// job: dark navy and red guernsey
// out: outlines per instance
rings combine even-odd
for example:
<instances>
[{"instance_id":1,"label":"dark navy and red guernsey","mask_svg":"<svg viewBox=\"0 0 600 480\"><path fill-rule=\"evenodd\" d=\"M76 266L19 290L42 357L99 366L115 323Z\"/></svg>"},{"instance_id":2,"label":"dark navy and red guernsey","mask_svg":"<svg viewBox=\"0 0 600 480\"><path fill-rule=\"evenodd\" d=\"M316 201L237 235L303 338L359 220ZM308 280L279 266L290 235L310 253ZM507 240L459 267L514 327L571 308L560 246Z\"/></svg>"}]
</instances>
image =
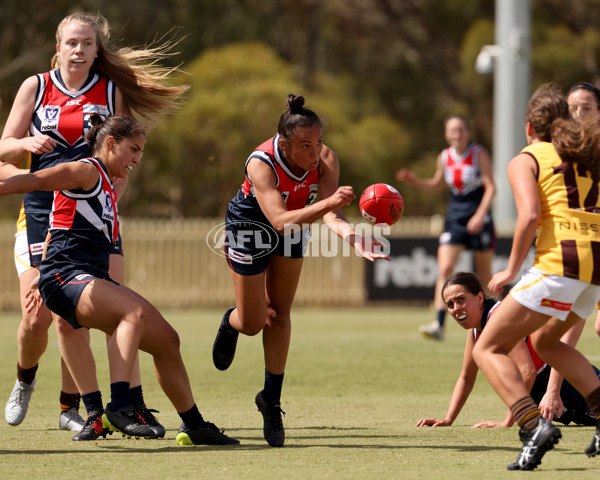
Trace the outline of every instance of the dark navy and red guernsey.
<instances>
[{"instance_id":1,"label":"dark navy and red guernsey","mask_svg":"<svg viewBox=\"0 0 600 480\"><path fill-rule=\"evenodd\" d=\"M246 170L250 159L257 159L268 165L274 172L276 179L276 187L285 201L288 210L294 210L302 208L312 203L317 196L319 181L319 169L304 172L300 177L294 174L278 146L279 134L278 134L257 147L248 158L245 165ZM254 193L251 181L248 177L246 172L245 180L236 197L230 202L229 209L237 218L249 220L266 221L266 218L260 209Z\"/></svg>"},{"instance_id":2,"label":"dark navy and red guernsey","mask_svg":"<svg viewBox=\"0 0 600 480\"><path fill-rule=\"evenodd\" d=\"M105 276L108 272L109 255L112 244L117 241L119 229L116 196L105 166L98 159L88 158L79 161L93 164L99 171L99 181L90 191L76 190L54 192L54 199L50 221L51 240L46 257L49 263L54 263L53 269L58 269L58 265L64 265L65 270L71 269L75 266L97 276Z\"/></svg>"},{"instance_id":3,"label":"dark navy and red guernsey","mask_svg":"<svg viewBox=\"0 0 600 480\"><path fill-rule=\"evenodd\" d=\"M476 143L471 143L462 155L459 155L453 147L446 148L442 153L442 163L445 181L449 188L451 193L451 198L447 213L447 219L458 222L459 223L465 225L478 208L484 193L483 181L482 180L478 158L482 147Z\"/></svg>"}]
</instances>

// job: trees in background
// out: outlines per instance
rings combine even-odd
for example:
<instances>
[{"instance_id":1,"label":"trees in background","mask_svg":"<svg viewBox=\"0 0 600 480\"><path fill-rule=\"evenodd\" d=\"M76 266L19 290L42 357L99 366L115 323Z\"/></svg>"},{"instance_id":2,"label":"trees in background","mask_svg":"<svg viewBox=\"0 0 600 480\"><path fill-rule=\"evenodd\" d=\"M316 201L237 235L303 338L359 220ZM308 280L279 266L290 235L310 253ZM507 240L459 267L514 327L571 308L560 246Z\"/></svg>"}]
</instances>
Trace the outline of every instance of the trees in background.
<instances>
[{"instance_id":1,"label":"trees in background","mask_svg":"<svg viewBox=\"0 0 600 480\"><path fill-rule=\"evenodd\" d=\"M162 120L151 133L143 160L144 168L137 171L120 206L125 215L178 217L220 215L242 180L244 159L257 144L273 134L288 92L301 93L325 121L325 141L337 151L343 164L341 183L353 185L358 195L369 182L394 182L393 172L403 164L426 176L433 172L435 156L444 145L442 121L450 113L462 113L471 119L475 139L492 150L492 76L479 76L472 67L482 45L493 43L494 2L440 0L150 0L140 3L82 0L74 4L72 0L0 3L2 50L0 54L0 126L6 117L16 90L26 76L48 69L53 50L56 25L67 14L77 10L100 11L111 21L114 42L120 46L145 44L162 35L183 38L172 61L188 72L177 80L191 85L188 102L177 115ZM600 84L600 11L595 0L532 0L532 59L533 87L553 79L565 88L582 79ZM407 215L424 215L445 210L442 198L404 189ZM15 206L3 200L0 210L5 216L16 216Z\"/></svg>"}]
</instances>

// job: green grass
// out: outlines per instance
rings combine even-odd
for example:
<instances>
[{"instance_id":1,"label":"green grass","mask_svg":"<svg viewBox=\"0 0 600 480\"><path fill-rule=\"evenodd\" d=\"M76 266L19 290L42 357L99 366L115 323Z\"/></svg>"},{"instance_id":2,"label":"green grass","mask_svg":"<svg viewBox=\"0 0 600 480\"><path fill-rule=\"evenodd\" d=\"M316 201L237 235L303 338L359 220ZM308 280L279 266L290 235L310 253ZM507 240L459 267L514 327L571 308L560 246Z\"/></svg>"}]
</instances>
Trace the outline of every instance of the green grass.
<instances>
[{"instance_id":1,"label":"green grass","mask_svg":"<svg viewBox=\"0 0 600 480\"><path fill-rule=\"evenodd\" d=\"M430 321L433 314L426 308L393 308L296 310L282 402L287 437L284 449L269 448L262 436L262 419L254 404L254 395L262 388L263 374L261 337L241 337L235 361L227 372L218 372L212 365L210 349L222 312L217 310L163 312L181 335L183 354L197 402L205 417L242 441L239 447L179 447L174 439L181 421L156 383L150 358L144 353L142 359L144 393L149 407L160 410L159 418L167 429L166 439L157 441L126 439L116 435L90 443L71 442L71 433L58 430L59 356L54 329L38 372L38 381L27 418L19 428L0 422L0 478L7 479L142 478L147 479L220 478L403 479L491 479L530 475L545 479L599 479L600 458L588 459L582 452L594 433L591 427L564 427L562 442L544 457L543 464L533 473L506 472L506 465L514 460L519 450L517 429L470 429L478 421L504 418L505 407L481 374L470 400L452 428L414 428L417 419L424 417L443 417L461 364L465 332L454 324L449 324L446 342L425 341L417 332L418 325ZM3 313L0 325L0 406L8 397L15 378L17 314ZM105 402L109 400L108 372L103 334L91 333ZM596 364L600 364L598 340L589 321L579 346Z\"/></svg>"}]
</instances>

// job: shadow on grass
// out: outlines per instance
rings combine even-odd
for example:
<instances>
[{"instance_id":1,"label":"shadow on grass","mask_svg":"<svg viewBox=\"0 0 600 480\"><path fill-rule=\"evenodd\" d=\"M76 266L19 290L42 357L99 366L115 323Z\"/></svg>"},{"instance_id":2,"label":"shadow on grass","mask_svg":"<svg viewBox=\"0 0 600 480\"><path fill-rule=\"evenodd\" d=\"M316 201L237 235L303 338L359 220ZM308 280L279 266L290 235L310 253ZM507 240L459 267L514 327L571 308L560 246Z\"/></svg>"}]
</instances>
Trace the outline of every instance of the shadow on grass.
<instances>
[{"instance_id":1,"label":"shadow on grass","mask_svg":"<svg viewBox=\"0 0 600 480\"><path fill-rule=\"evenodd\" d=\"M287 427L286 432L292 434L287 436L284 450L302 450L320 448L347 450L378 450L382 451L419 450L427 449L463 453L505 452L515 455L519 449L518 445L513 446L493 445L462 445L443 443L435 445L425 445L421 443L408 443L415 440L409 435L393 435L369 434L372 428L362 427L308 426L306 427ZM0 455L70 455L80 453L88 454L92 453L131 454L149 453L156 454L190 454L203 452L260 451L275 450L266 444L262 432L262 428L232 428L225 431L239 440L241 445L213 446L204 445L190 446L178 446L174 439L179 429L167 429L172 436L164 439L128 439L116 435L83 444L67 441L54 449L29 449L20 450L0 449ZM562 468L558 470L570 472L597 470L597 466L592 465L588 467ZM563 451L567 455L582 455L579 451ZM79 448L85 444L88 448ZM304 436L303 431L309 434ZM48 429L49 432L56 429Z\"/></svg>"},{"instance_id":2,"label":"shadow on grass","mask_svg":"<svg viewBox=\"0 0 600 480\"><path fill-rule=\"evenodd\" d=\"M285 449L306 449L311 448L383 450L428 449L463 452L476 452L496 451L518 452L518 447L492 446L454 445L442 444L437 445L407 444L410 439L408 435L392 435L368 434L371 428L359 427L311 426L307 427L295 427L286 428L287 433L296 432L297 436L287 434ZM186 446L179 446L174 443L178 429L168 429L175 436L162 439L129 439L115 435L82 444L72 442L66 443L55 450L50 449L0 450L0 455L53 455L102 452L119 454L134 453L187 453L199 451L231 451L235 450L252 451L269 450L274 448L266 445L261 428L226 429L226 433L240 440L241 445L213 446L204 445ZM92 448L76 448L85 444ZM311 432L303 436L302 432ZM378 439L381 443L372 443ZM164 445L167 441L172 445Z\"/></svg>"}]
</instances>

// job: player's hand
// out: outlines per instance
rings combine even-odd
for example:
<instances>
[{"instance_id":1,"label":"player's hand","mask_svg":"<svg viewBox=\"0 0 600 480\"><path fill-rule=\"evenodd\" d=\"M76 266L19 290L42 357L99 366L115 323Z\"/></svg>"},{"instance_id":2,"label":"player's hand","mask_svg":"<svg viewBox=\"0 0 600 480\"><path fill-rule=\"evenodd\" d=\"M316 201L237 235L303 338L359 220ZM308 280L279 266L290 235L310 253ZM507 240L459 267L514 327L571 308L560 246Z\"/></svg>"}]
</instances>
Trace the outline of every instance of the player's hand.
<instances>
[{"instance_id":1,"label":"player's hand","mask_svg":"<svg viewBox=\"0 0 600 480\"><path fill-rule=\"evenodd\" d=\"M540 414L548 421L552 421L555 415L558 419L562 414L564 406L559 394L552 393L547 391L542 398L539 405L540 410Z\"/></svg>"},{"instance_id":2,"label":"player's hand","mask_svg":"<svg viewBox=\"0 0 600 480\"><path fill-rule=\"evenodd\" d=\"M402 169L396 172L396 180L401 181L399 182L413 183L415 182L416 176L413 172L410 171L405 169Z\"/></svg>"},{"instance_id":3,"label":"player's hand","mask_svg":"<svg viewBox=\"0 0 600 480\"><path fill-rule=\"evenodd\" d=\"M39 276L39 271L37 276L33 279L28 290L25 294L26 301L25 306L27 313L29 313L35 309L35 313L36 317L39 313L43 302L38 288Z\"/></svg>"},{"instance_id":4,"label":"player's hand","mask_svg":"<svg viewBox=\"0 0 600 480\"><path fill-rule=\"evenodd\" d=\"M390 257L385 252L386 245L379 241L373 238L362 238L360 235L354 234L354 239L350 242L354 247L356 252L362 257L372 262L376 259L384 259L390 261Z\"/></svg>"},{"instance_id":5,"label":"player's hand","mask_svg":"<svg viewBox=\"0 0 600 480\"><path fill-rule=\"evenodd\" d=\"M508 427L508 426L505 421L500 422L496 421L483 421L485 422L480 422L472 426L471 428L504 428Z\"/></svg>"},{"instance_id":6,"label":"player's hand","mask_svg":"<svg viewBox=\"0 0 600 480\"><path fill-rule=\"evenodd\" d=\"M331 203L331 209L341 208L349 205L355 198L353 191L353 187L349 186L340 186L336 191L329 199Z\"/></svg>"},{"instance_id":7,"label":"player's hand","mask_svg":"<svg viewBox=\"0 0 600 480\"><path fill-rule=\"evenodd\" d=\"M447 426L451 426L452 422L448 420L444 419L420 419L415 426L418 427L430 426L435 427Z\"/></svg>"},{"instance_id":8,"label":"player's hand","mask_svg":"<svg viewBox=\"0 0 600 480\"><path fill-rule=\"evenodd\" d=\"M57 145L54 139L46 135L36 135L34 136L28 136L23 139L26 152L27 151L36 154L40 154L52 152Z\"/></svg>"},{"instance_id":9,"label":"player's hand","mask_svg":"<svg viewBox=\"0 0 600 480\"><path fill-rule=\"evenodd\" d=\"M510 283L514 278L514 274L508 270L503 270L503 271L496 273L491 279L488 284L488 289L492 292L497 293L502 292L504 286Z\"/></svg>"},{"instance_id":10,"label":"player's hand","mask_svg":"<svg viewBox=\"0 0 600 480\"><path fill-rule=\"evenodd\" d=\"M481 219L478 215L473 215L469 220L466 226L467 232L471 235L476 235L482 232L485 223L485 217Z\"/></svg>"}]
</instances>

